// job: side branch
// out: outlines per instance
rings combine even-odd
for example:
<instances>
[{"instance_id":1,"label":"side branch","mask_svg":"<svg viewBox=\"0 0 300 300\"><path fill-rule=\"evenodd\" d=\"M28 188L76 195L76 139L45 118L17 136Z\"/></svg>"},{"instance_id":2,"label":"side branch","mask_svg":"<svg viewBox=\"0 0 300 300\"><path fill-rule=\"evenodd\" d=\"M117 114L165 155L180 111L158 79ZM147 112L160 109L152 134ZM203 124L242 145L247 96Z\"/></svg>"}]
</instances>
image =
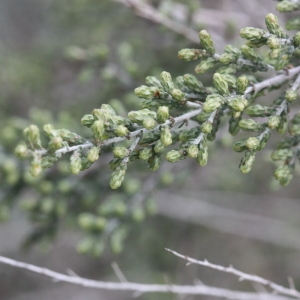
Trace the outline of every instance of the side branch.
<instances>
[{"instance_id":1,"label":"side branch","mask_svg":"<svg viewBox=\"0 0 300 300\"><path fill-rule=\"evenodd\" d=\"M293 298L288 298L277 295L265 293L242 292L219 288L201 285L194 286L190 285L183 286L179 285L148 284L135 283L129 282L106 282L87 279L76 276L71 276L52 271L52 270L21 262L8 258L0 256L0 263L23 269L51 278L57 282L65 282L90 288L119 291L128 291L142 293L156 292L163 293L168 293L188 295L205 295L224 299L247 300L290 300Z\"/></svg>"},{"instance_id":2,"label":"side branch","mask_svg":"<svg viewBox=\"0 0 300 300\"><path fill-rule=\"evenodd\" d=\"M244 280L260 284L266 286L270 287L273 291L275 291L284 295L295 297L295 298L300 299L300 292L294 289L284 287L264 278L258 276L245 273L234 268L232 266L226 267L208 262L207 260L201 261L203 260L197 260L193 258L181 254L177 252L167 248L164 249L169 252L170 252L176 256L181 258L187 261L192 264L196 264L227 273L237 276L239 279L239 281L244 281Z\"/></svg>"}]
</instances>

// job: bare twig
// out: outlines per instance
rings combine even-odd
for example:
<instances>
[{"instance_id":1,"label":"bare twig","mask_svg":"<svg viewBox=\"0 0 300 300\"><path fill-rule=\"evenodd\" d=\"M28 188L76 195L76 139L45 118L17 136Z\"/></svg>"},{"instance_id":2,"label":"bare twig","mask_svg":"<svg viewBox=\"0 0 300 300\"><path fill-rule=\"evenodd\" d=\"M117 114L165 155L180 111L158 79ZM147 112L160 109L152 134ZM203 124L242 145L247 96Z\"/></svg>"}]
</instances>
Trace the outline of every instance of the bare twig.
<instances>
[{"instance_id":1,"label":"bare twig","mask_svg":"<svg viewBox=\"0 0 300 300\"><path fill-rule=\"evenodd\" d=\"M198 33L194 30L184 25L174 21L163 14L153 7L139 0L113 0L119 2L134 9L137 15L156 23L161 24L175 32L184 36L190 41L198 44L199 40Z\"/></svg>"},{"instance_id":2,"label":"bare twig","mask_svg":"<svg viewBox=\"0 0 300 300\"><path fill-rule=\"evenodd\" d=\"M55 272L49 269L40 267L11 259L6 257L0 256L0 263L23 269L51 278L57 282L65 282L90 288L119 291L130 291L142 293L155 293L153 292L179 294L188 295L186 294L195 295L205 295L224 299L247 300L290 300L293 298L289 298L267 293L263 293L243 292L201 285L196 286L192 285L187 285L183 286L179 285L146 284L127 282L107 282L92 280L75 276L71 276Z\"/></svg>"},{"instance_id":3,"label":"bare twig","mask_svg":"<svg viewBox=\"0 0 300 300\"><path fill-rule=\"evenodd\" d=\"M169 252L170 252L176 256L181 258L189 262L189 263L196 264L203 266L220 271L226 273L232 274L238 277L240 282L241 281L248 281L270 287L273 291L275 291L284 295L295 297L300 300L300 292L298 291L294 288L287 288L283 286L277 284L271 281L258 276L245 273L234 268L232 266L226 267L219 265L213 264L209 262L206 260L197 260L193 258L181 254L177 252L167 248L164 249Z\"/></svg>"}]
</instances>

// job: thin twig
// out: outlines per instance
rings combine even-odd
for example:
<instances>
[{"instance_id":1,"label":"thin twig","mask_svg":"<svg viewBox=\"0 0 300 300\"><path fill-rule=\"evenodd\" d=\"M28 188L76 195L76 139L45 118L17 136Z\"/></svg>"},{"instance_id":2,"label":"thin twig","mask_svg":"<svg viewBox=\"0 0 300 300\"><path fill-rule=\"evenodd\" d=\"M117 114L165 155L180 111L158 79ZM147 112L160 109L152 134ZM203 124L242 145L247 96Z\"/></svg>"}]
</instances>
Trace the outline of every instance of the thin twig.
<instances>
[{"instance_id":1,"label":"thin twig","mask_svg":"<svg viewBox=\"0 0 300 300\"><path fill-rule=\"evenodd\" d=\"M295 297L300 300L300 292L295 289L285 287L277 284L271 281L258 276L245 273L234 268L232 266L226 267L219 265L213 264L204 259L204 261L195 259L179 253L170 249L166 248L164 249L169 252L170 252L176 256L181 258L189 262L189 263L196 264L203 266L223 272L232 274L238 277L240 282L241 281L245 281L244 280L260 284L266 286L270 287L273 291L275 291L284 295Z\"/></svg>"},{"instance_id":2,"label":"thin twig","mask_svg":"<svg viewBox=\"0 0 300 300\"><path fill-rule=\"evenodd\" d=\"M27 270L53 279L57 281L65 282L90 288L119 291L130 291L144 293L155 293L153 292L179 294L188 295L186 294L195 295L204 295L226 299L241 300L290 300L293 298L288 298L277 295L266 293L243 292L201 285L196 286L192 285L183 285L146 284L127 282L107 282L92 280L80 277L75 277L56 272L49 269L40 267L11 259L6 257L0 256L0 263Z\"/></svg>"},{"instance_id":3,"label":"thin twig","mask_svg":"<svg viewBox=\"0 0 300 300\"><path fill-rule=\"evenodd\" d=\"M194 30L184 25L174 21L153 7L139 0L113 0L119 2L127 6L134 8L136 14L144 18L156 23L161 24L175 32L186 37L189 40L194 43L199 43L198 33Z\"/></svg>"}]
</instances>

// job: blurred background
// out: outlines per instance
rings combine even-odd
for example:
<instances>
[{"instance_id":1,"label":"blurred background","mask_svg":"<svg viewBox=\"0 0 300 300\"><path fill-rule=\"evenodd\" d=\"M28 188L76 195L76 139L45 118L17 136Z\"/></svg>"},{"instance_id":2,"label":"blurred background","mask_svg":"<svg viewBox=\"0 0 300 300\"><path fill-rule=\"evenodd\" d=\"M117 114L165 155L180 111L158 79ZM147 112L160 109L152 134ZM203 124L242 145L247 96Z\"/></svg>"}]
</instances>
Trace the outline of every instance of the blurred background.
<instances>
[{"instance_id":1,"label":"blurred background","mask_svg":"<svg viewBox=\"0 0 300 300\"><path fill-rule=\"evenodd\" d=\"M13 156L14 148L22 138L22 129L31 124L54 124L56 128L66 128L89 138L90 132L81 126L80 117L107 102L123 117L130 110L139 108L139 100L133 93L134 89L143 83L147 75L157 76L164 70L170 72L173 77L194 72L195 63L182 62L176 56L181 48L197 48L197 32L204 28L211 34L219 52L226 44L240 45L239 28L247 26L264 27L265 14L272 12L279 16L282 26L286 17L275 11L275 1L193 0L148 0L153 10L139 10L125 5L127 1L91 0L1 0L0 5L0 171L0 251L1 255L52 269L64 273L69 269L80 276L100 280L119 281L111 265L116 262L129 281L145 283L162 283L193 284L197 279L208 285L230 289L253 290L252 284L237 282L236 278L196 266L186 267L183 261L164 251L166 247L198 259L207 259L213 263L232 266L249 273L254 273L286 286L290 275L300 286L300 233L299 172L288 187L279 187L272 177L274 167L269 158L270 150L257 155L253 171L243 176L237 168L242 155L233 152L230 145L239 138L228 135L225 123L210 148L209 162L206 167L198 167L192 159L178 162L175 166L165 163L158 172L151 173L142 162L131 163L123 186L117 191L109 189L110 171L107 164L113 157L109 149L91 169L74 176L68 172L68 156L37 179L28 174L28 162L20 161ZM53 283L50 279L0 264L0 298L10 300L65 299L131 299L133 293L98 291L61 283ZM144 294L139 299L209 299L209 297ZM84 223L85 218L97 219L106 218L108 227L91 230ZM201 81L210 84L211 74L198 76ZM270 103L278 93L273 93L261 101ZM279 137L273 136L269 146L275 145Z\"/></svg>"}]
</instances>

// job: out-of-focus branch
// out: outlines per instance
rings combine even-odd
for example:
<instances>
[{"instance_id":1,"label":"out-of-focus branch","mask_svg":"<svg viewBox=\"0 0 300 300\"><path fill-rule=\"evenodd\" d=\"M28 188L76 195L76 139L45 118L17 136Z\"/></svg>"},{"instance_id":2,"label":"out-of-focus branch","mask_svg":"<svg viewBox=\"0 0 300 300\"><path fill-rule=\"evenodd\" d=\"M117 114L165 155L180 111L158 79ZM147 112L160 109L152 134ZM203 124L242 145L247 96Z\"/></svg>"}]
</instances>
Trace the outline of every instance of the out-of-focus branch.
<instances>
[{"instance_id":1,"label":"out-of-focus branch","mask_svg":"<svg viewBox=\"0 0 300 300\"><path fill-rule=\"evenodd\" d=\"M281 294L294 297L300 300L300 292L293 288L287 288L283 286L277 284L271 281L256 275L245 273L236 269L231 266L227 267L222 266L211 263L206 260L197 260L167 248L164 249L169 252L170 252L176 256L181 258L187 261L192 264L196 264L227 273L237 276L239 279L239 281L248 281L270 287L273 291Z\"/></svg>"},{"instance_id":2,"label":"out-of-focus branch","mask_svg":"<svg viewBox=\"0 0 300 300\"><path fill-rule=\"evenodd\" d=\"M163 14L153 7L149 5L138 0L114 0L134 9L137 15L150 20L156 23L161 24L175 32L184 36L190 41L198 44L199 40L198 33L194 30L184 25L174 21Z\"/></svg>"},{"instance_id":3,"label":"out-of-focus branch","mask_svg":"<svg viewBox=\"0 0 300 300\"><path fill-rule=\"evenodd\" d=\"M118 291L128 291L142 293L152 293L156 292L163 293L168 293L189 295L205 295L224 299L245 300L290 300L294 298L284 297L268 293L263 293L243 292L202 285L184 285L186 286L176 285L150 284L146 284L127 282L107 282L92 280L75 276L66 275L61 273L55 272L51 270L11 259L6 257L0 256L0 263L27 270L51 278L56 282L65 282L89 288Z\"/></svg>"}]
</instances>

